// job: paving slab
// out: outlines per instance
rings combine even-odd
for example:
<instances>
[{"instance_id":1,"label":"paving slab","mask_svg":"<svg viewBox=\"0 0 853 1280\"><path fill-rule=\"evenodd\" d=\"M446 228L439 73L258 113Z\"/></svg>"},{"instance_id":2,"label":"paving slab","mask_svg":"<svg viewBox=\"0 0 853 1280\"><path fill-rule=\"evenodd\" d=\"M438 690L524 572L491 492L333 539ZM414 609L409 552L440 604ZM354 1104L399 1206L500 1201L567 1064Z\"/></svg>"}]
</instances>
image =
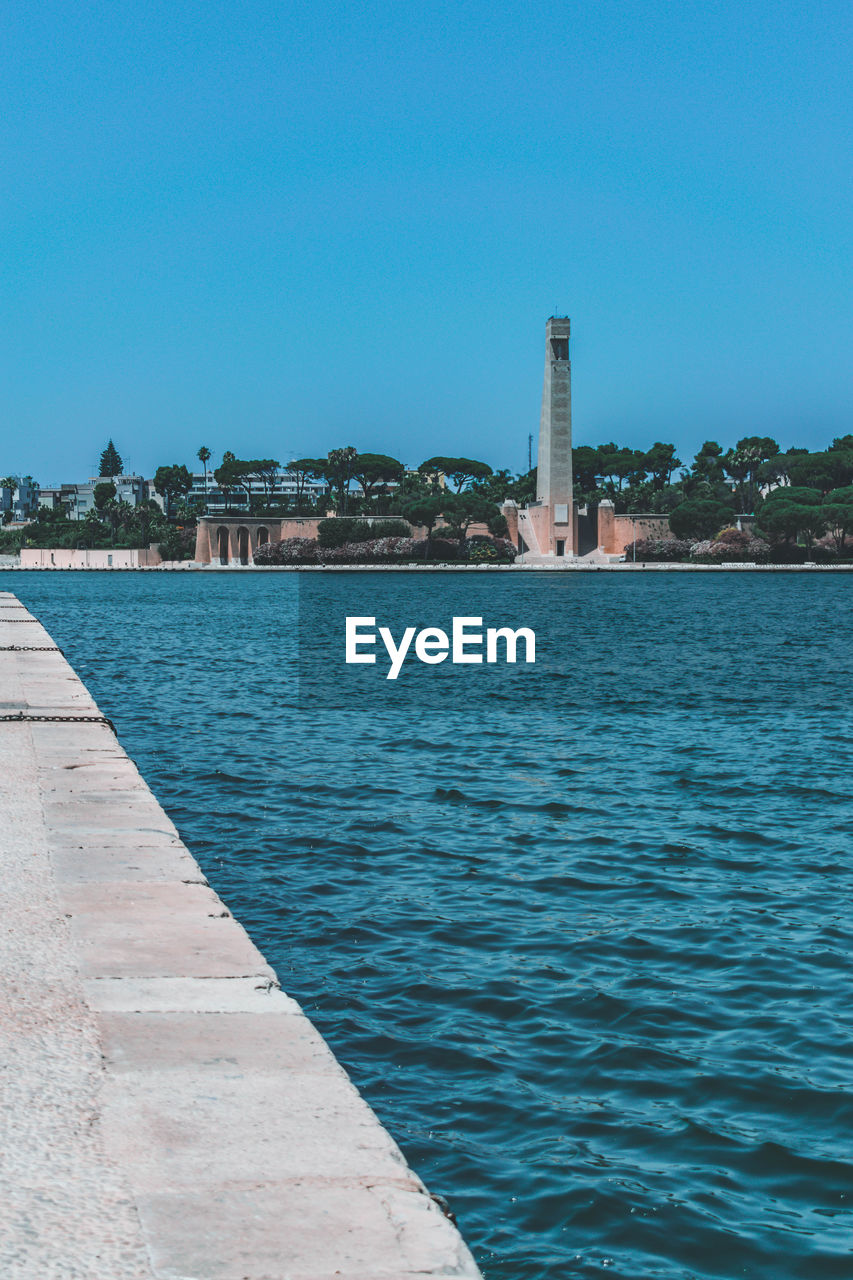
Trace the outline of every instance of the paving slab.
<instances>
[{"instance_id":1,"label":"paving slab","mask_svg":"<svg viewBox=\"0 0 853 1280\"><path fill-rule=\"evenodd\" d=\"M56 883L57 901L69 922L69 930L76 945L78 969L82 977L164 976L179 973L192 977L276 976L270 966L212 889L202 884L179 881L168 883L96 881L85 883Z\"/></svg>"},{"instance_id":2,"label":"paving slab","mask_svg":"<svg viewBox=\"0 0 853 1280\"><path fill-rule=\"evenodd\" d=\"M51 860L56 880L65 884L98 881L107 883L116 881L173 882L177 881L207 885L207 880L192 857L179 842L150 846L119 845L111 844L87 845L80 843L71 845L55 844L51 842L49 846Z\"/></svg>"},{"instance_id":3,"label":"paving slab","mask_svg":"<svg viewBox=\"0 0 853 1280\"><path fill-rule=\"evenodd\" d=\"M256 1015L273 1015L285 1012L303 1016L299 1004L281 991L276 982L254 976L226 979L170 977L165 978L87 979L82 984L90 1007L104 1014L113 1012L162 1013L176 1012L215 1013L251 1012Z\"/></svg>"},{"instance_id":4,"label":"paving slab","mask_svg":"<svg viewBox=\"0 0 853 1280\"><path fill-rule=\"evenodd\" d=\"M429 1276L475 1279L480 1275L458 1231L427 1191L294 1000L280 990L275 973L208 882L107 724L67 720L67 716L102 714L61 653L0 652L0 713L57 716L50 723L29 719L0 723L0 1056L6 1069L0 1117L4 1178L0 1263L2 1280L333 1280L414 1280ZM54 644L40 624L9 622L27 611L0 608L0 644ZM11 593L0 593L0 606L16 603Z\"/></svg>"},{"instance_id":5,"label":"paving slab","mask_svg":"<svg viewBox=\"0 0 853 1280\"><path fill-rule=\"evenodd\" d=\"M386 1180L357 1184L329 1179L259 1185L235 1180L201 1194L190 1191L139 1196L139 1211L151 1235L158 1241L152 1255L161 1275L176 1280L203 1274L210 1280L244 1280L256 1266L267 1280L399 1280L424 1280L424 1276L467 1277L477 1276L459 1236L440 1208L415 1186ZM398 1240L393 1260L381 1243L391 1234ZM197 1235L186 1232L187 1220L199 1226Z\"/></svg>"}]
</instances>

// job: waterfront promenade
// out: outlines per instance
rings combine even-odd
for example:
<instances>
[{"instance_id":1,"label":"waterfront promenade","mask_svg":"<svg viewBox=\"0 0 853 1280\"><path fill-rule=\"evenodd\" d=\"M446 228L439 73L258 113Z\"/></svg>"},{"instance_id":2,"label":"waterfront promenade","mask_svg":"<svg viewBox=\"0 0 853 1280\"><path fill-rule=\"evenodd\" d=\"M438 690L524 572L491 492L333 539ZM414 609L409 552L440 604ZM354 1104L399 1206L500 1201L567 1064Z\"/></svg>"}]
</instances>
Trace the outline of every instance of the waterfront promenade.
<instances>
[{"instance_id":1,"label":"waterfront promenade","mask_svg":"<svg viewBox=\"0 0 853 1280\"><path fill-rule=\"evenodd\" d=\"M235 573L268 574L341 574L364 573L419 574L448 573L497 574L630 572L718 573L853 573L853 563L756 564L735 562L718 564L679 562L604 562L567 559L550 563L518 563L505 564L446 562L391 564L301 564L275 566L199 564L191 561L162 563L157 565L111 565L101 564L66 566L40 566L0 565L10 571L48 573L167 573L174 572L213 575Z\"/></svg>"},{"instance_id":2,"label":"waterfront promenade","mask_svg":"<svg viewBox=\"0 0 853 1280\"><path fill-rule=\"evenodd\" d=\"M472 1278L480 1274L456 1229L418 1179L294 1001L280 991L273 971L212 889L99 710L46 631L10 593L0 593L0 849L3 928L0 932L0 1052L5 1069L0 1121L4 1170L0 1273L9 1280L333 1280L409 1280L424 1276Z\"/></svg>"}]
</instances>

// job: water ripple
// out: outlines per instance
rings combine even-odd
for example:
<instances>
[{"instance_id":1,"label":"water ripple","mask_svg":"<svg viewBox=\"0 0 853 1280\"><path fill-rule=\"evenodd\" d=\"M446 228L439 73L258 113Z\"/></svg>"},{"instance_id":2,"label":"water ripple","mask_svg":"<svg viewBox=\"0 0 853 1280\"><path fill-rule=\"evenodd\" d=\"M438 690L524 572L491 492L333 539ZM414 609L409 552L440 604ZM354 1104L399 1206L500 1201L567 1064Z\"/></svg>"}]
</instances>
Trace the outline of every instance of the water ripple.
<instances>
[{"instance_id":1,"label":"water ripple","mask_svg":"<svg viewBox=\"0 0 853 1280\"><path fill-rule=\"evenodd\" d=\"M448 1197L488 1279L847 1280L853 1273L853 1049L850 912L853 641L847 582L835 577L654 575L411 579L406 575L323 578L239 575L13 575L5 581L40 616L84 677L212 881L299 999L430 1187ZM397 684L346 698L341 678L300 667L298 642L315 610L328 621L341 609L418 623L472 612L535 626L542 663L478 681L456 671L406 673Z\"/></svg>"}]
</instances>

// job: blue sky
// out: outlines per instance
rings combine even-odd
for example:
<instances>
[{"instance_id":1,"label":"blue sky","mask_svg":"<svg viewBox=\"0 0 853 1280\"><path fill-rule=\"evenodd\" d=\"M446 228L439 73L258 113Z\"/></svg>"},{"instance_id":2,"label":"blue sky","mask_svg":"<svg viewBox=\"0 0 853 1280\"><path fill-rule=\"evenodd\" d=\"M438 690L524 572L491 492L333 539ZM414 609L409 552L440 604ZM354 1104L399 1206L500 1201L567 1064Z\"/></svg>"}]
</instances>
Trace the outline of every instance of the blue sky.
<instances>
[{"instance_id":1,"label":"blue sky","mask_svg":"<svg viewBox=\"0 0 853 1280\"><path fill-rule=\"evenodd\" d=\"M851 362L851 7L846 3L627 3L422 3L155 3L11 2L4 9L2 235L0 239L0 471L31 471L42 483L83 478L111 435L128 463L149 474L160 462L192 461L198 446L284 460L350 443L416 463L434 453L465 453L517 471L526 465L527 433L537 432L545 319L555 311L571 315L575 442L673 440L686 461L707 437L727 443L752 432L818 448L853 428Z\"/></svg>"}]
</instances>

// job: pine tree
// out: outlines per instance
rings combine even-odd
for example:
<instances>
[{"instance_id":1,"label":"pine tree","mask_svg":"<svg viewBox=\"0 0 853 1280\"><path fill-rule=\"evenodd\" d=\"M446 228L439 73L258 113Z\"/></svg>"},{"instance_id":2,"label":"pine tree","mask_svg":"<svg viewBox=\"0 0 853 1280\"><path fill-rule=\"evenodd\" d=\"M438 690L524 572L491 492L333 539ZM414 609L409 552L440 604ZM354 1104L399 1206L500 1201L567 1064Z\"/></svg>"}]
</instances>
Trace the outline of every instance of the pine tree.
<instances>
[{"instance_id":1,"label":"pine tree","mask_svg":"<svg viewBox=\"0 0 853 1280\"><path fill-rule=\"evenodd\" d=\"M110 439L107 446L100 456L99 473L99 477L111 477L122 474L123 469L123 465L121 457L116 449L112 439Z\"/></svg>"}]
</instances>

